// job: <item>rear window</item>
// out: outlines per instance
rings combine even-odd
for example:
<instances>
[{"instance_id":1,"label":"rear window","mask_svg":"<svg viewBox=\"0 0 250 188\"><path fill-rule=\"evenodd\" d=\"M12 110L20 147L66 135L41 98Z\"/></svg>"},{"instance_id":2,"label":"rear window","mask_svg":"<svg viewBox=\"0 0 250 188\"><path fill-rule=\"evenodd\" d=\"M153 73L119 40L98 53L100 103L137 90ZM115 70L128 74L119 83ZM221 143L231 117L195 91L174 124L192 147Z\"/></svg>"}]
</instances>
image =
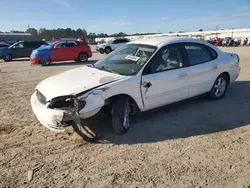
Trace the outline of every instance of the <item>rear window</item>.
<instances>
[{"instance_id":1,"label":"rear window","mask_svg":"<svg viewBox=\"0 0 250 188\"><path fill-rule=\"evenodd\" d=\"M188 54L189 59L189 63L190 65L194 65L204 63L213 60L212 56L205 46L200 44L185 44L185 48Z\"/></svg>"},{"instance_id":2,"label":"rear window","mask_svg":"<svg viewBox=\"0 0 250 188\"><path fill-rule=\"evenodd\" d=\"M206 47L207 51L208 50L212 57L212 59L216 59L218 56L217 52L211 48L207 46Z\"/></svg>"},{"instance_id":3,"label":"rear window","mask_svg":"<svg viewBox=\"0 0 250 188\"><path fill-rule=\"evenodd\" d=\"M67 42L66 45L68 47L72 47L76 46L76 43L72 42Z\"/></svg>"}]
</instances>

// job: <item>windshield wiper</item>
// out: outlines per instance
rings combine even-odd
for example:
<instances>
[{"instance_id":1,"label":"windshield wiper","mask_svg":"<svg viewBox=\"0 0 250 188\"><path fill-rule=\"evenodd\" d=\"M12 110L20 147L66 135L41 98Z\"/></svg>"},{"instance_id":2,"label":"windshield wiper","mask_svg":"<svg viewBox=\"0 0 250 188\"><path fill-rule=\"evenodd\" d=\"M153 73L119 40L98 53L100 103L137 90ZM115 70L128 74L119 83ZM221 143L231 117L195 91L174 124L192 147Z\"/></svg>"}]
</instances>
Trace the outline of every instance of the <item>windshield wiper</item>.
<instances>
[{"instance_id":1,"label":"windshield wiper","mask_svg":"<svg viewBox=\"0 0 250 188\"><path fill-rule=\"evenodd\" d=\"M120 73L109 67L103 66L99 67L93 66L96 68L100 70L102 70L113 73L120 74Z\"/></svg>"}]
</instances>

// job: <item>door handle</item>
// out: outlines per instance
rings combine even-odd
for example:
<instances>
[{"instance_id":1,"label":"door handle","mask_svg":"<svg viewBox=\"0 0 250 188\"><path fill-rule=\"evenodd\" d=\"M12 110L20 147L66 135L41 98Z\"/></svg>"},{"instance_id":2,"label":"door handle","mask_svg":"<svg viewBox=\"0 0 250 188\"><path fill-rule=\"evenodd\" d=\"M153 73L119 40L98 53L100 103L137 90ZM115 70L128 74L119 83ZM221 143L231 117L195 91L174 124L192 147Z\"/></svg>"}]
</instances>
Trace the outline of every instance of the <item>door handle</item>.
<instances>
[{"instance_id":1,"label":"door handle","mask_svg":"<svg viewBox=\"0 0 250 188\"><path fill-rule=\"evenodd\" d=\"M152 86L153 85L149 82L143 82L142 85L143 87L148 88Z\"/></svg>"},{"instance_id":2,"label":"door handle","mask_svg":"<svg viewBox=\"0 0 250 188\"><path fill-rule=\"evenodd\" d=\"M188 75L186 74L188 73L181 73L178 77L178 78L182 78Z\"/></svg>"},{"instance_id":3,"label":"door handle","mask_svg":"<svg viewBox=\"0 0 250 188\"><path fill-rule=\"evenodd\" d=\"M217 64L216 66L215 64L212 68L213 70L218 68Z\"/></svg>"}]
</instances>

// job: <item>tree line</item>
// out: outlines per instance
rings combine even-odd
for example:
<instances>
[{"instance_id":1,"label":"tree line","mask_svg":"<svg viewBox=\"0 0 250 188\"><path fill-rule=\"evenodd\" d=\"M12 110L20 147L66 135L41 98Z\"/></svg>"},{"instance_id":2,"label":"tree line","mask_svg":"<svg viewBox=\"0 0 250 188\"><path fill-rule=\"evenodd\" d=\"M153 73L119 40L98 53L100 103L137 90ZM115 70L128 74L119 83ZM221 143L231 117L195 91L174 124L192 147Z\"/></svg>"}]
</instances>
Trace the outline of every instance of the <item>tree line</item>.
<instances>
[{"instance_id":1,"label":"tree line","mask_svg":"<svg viewBox=\"0 0 250 188\"><path fill-rule=\"evenodd\" d=\"M98 33L93 32L87 33L88 32L84 29L78 29L64 28L50 29L42 28L38 30L34 28L29 28L25 31L12 30L9 32L16 33L29 33L33 36L37 38L49 40L61 38L72 38L91 39L107 37L120 37L124 36L141 35L158 34L160 33L143 33L127 34L123 32L115 33L114 34ZM1 30L0 32L1 34Z\"/></svg>"}]
</instances>

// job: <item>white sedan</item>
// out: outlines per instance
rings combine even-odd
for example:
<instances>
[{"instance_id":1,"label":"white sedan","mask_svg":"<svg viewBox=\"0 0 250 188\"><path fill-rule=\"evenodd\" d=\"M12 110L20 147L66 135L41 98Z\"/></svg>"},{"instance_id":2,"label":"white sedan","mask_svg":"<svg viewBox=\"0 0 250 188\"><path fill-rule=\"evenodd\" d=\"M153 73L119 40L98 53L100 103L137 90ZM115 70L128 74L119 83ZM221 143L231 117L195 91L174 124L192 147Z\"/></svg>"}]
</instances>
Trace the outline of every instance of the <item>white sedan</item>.
<instances>
[{"instance_id":1,"label":"white sedan","mask_svg":"<svg viewBox=\"0 0 250 188\"><path fill-rule=\"evenodd\" d=\"M130 128L131 122L131 116L141 111L147 111L165 105L203 94L207 93L209 98L213 100L221 99L224 95L230 83L236 80L240 74L239 57L237 54L224 52L209 43L197 39L174 37L154 37L140 40L128 43L114 51L101 60L95 63L92 67L84 66L61 73L46 79L37 85L35 92L31 98L31 103L33 111L38 119L43 125L52 130L62 129L67 121L72 120L76 117L83 119L91 117L105 110L111 115L113 129L116 134L121 134L125 132Z\"/></svg>"}]
</instances>

